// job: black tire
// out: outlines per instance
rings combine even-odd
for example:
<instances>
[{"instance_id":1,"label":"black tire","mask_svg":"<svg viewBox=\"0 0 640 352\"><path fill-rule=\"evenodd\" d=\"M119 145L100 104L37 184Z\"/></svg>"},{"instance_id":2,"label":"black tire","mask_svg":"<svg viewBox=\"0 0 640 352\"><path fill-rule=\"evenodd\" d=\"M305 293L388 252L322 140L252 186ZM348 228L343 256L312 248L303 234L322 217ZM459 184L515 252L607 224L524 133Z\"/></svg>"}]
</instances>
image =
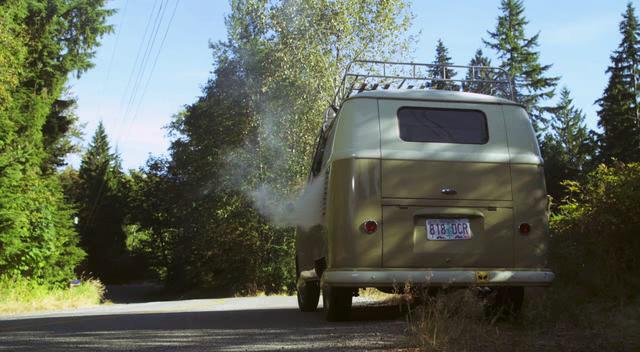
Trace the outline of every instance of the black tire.
<instances>
[{"instance_id":1,"label":"black tire","mask_svg":"<svg viewBox=\"0 0 640 352\"><path fill-rule=\"evenodd\" d=\"M524 287L498 287L489 296L485 305L485 314L488 319L495 319L497 320L508 319L516 317L520 314L524 299Z\"/></svg>"},{"instance_id":2,"label":"black tire","mask_svg":"<svg viewBox=\"0 0 640 352\"><path fill-rule=\"evenodd\" d=\"M348 287L337 287L325 286L322 291L323 297L323 303L325 314L326 321L344 321L349 319L352 303L353 289Z\"/></svg>"},{"instance_id":3,"label":"black tire","mask_svg":"<svg viewBox=\"0 0 640 352\"><path fill-rule=\"evenodd\" d=\"M320 294L320 290L319 281L316 280L312 281L303 281L301 279L297 287L297 298L299 309L303 312L312 312L316 311L319 301Z\"/></svg>"}]
</instances>

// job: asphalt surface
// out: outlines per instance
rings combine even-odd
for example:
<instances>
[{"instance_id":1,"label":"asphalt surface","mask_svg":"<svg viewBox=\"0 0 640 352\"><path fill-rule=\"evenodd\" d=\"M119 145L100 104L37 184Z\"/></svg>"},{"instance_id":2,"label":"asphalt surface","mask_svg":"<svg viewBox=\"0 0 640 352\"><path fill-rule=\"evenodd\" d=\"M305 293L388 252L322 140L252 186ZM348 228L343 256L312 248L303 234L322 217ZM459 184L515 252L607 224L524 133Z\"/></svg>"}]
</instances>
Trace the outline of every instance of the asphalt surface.
<instances>
[{"instance_id":1,"label":"asphalt surface","mask_svg":"<svg viewBox=\"0 0 640 352\"><path fill-rule=\"evenodd\" d=\"M326 323L322 312L304 313L298 311L295 297L271 296L265 297L210 299L105 305L90 308L15 316L0 316L0 351L219 351L342 351L395 350L407 345L405 334L406 321L398 306L380 305L363 298L355 298L351 322Z\"/></svg>"}]
</instances>

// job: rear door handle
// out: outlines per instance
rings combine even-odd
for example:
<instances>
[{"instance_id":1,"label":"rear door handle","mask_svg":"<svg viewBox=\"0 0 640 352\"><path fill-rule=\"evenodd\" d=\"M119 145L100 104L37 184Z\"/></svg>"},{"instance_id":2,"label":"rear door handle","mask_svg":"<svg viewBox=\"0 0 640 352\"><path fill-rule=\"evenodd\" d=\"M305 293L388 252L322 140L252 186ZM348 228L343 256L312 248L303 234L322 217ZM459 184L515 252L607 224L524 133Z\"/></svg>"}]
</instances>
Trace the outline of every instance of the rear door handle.
<instances>
[{"instance_id":1,"label":"rear door handle","mask_svg":"<svg viewBox=\"0 0 640 352\"><path fill-rule=\"evenodd\" d=\"M458 192L454 189L450 188L445 188L441 189L441 191L442 194L451 195L456 195L457 193Z\"/></svg>"}]
</instances>

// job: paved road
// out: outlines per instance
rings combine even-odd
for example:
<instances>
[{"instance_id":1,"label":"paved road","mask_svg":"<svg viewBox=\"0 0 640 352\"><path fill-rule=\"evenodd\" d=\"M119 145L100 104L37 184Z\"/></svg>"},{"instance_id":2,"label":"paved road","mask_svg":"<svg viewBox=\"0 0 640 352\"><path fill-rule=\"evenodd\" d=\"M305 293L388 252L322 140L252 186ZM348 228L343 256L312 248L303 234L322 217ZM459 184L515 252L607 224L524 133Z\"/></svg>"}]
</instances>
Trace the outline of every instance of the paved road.
<instances>
[{"instance_id":1,"label":"paved road","mask_svg":"<svg viewBox=\"0 0 640 352\"><path fill-rule=\"evenodd\" d=\"M356 299L351 322L327 323L321 311L313 313L302 313L298 311L295 297L280 297L231 298L106 305L93 308L0 318L0 351L230 351L266 351L271 350L326 351L394 350L406 345L404 316L397 306L379 306L360 298Z\"/></svg>"}]
</instances>

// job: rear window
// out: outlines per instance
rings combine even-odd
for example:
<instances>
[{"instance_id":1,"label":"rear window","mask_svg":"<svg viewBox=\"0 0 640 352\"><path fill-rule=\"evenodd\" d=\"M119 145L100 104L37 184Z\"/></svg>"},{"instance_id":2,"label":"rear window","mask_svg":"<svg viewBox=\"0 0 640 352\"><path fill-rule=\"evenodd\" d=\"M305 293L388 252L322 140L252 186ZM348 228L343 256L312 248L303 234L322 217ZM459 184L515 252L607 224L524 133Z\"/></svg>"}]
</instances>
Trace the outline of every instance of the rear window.
<instances>
[{"instance_id":1,"label":"rear window","mask_svg":"<svg viewBox=\"0 0 640 352\"><path fill-rule=\"evenodd\" d=\"M400 137L403 141L414 142L452 143L467 144L484 144L488 142L488 133L486 116L483 112L475 110L446 109L436 108L421 108L405 107L398 110L397 114L399 123Z\"/></svg>"}]
</instances>

